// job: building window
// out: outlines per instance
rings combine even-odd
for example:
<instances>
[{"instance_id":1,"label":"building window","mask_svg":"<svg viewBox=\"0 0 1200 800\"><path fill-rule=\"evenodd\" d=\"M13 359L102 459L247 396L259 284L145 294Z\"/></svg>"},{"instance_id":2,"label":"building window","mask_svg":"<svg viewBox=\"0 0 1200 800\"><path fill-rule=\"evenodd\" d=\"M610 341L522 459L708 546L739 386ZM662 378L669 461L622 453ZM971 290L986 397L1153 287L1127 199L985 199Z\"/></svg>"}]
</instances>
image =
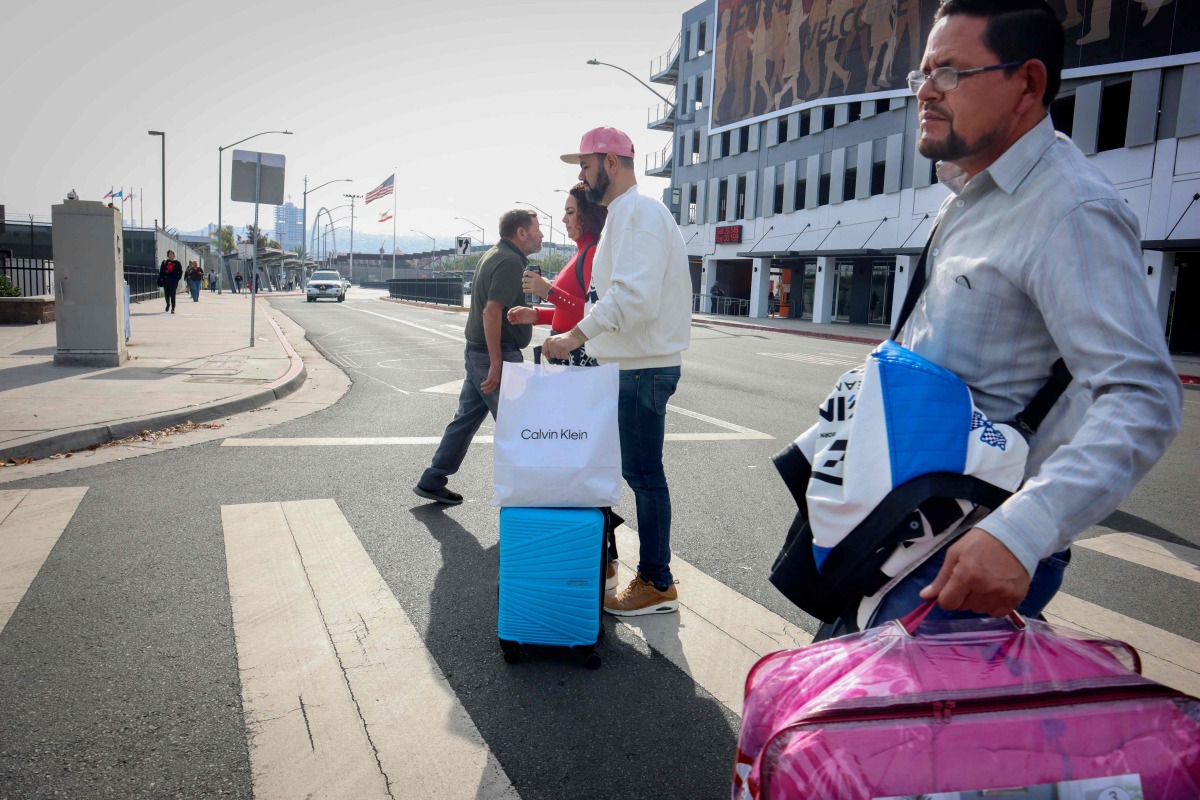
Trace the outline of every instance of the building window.
<instances>
[{"instance_id":1,"label":"building window","mask_svg":"<svg viewBox=\"0 0 1200 800\"><path fill-rule=\"evenodd\" d=\"M830 173L827 172L820 175L818 190L818 206L824 206L829 204L830 199L831 177Z\"/></svg>"},{"instance_id":2,"label":"building window","mask_svg":"<svg viewBox=\"0 0 1200 800\"><path fill-rule=\"evenodd\" d=\"M835 113L833 104L822 107L823 120L822 129L827 130L834 126Z\"/></svg>"},{"instance_id":3,"label":"building window","mask_svg":"<svg viewBox=\"0 0 1200 800\"><path fill-rule=\"evenodd\" d=\"M683 56L683 60L687 61L691 59L691 53L690 46L691 40L690 31L685 30L683 34L682 46Z\"/></svg>"},{"instance_id":4,"label":"building window","mask_svg":"<svg viewBox=\"0 0 1200 800\"><path fill-rule=\"evenodd\" d=\"M1057 97L1051 104L1050 113L1054 128L1069 137L1072 135L1075 106L1075 94Z\"/></svg>"},{"instance_id":5,"label":"building window","mask_svg":"<svg viewBox=\"0 0 1200 800\"><path fill-rule=\"evenodd\" d=\"M857 168L847 168L844 173L843 186L843 201L855 199L857 175Z\"/></svg>"},{"instance_id":6,"label":"building window","mask_svg":"<svg viewBox=\"0 0 1200 800\"><path fill-rule=\"evenodd\" d=\"M861 119L862 102L852 102L847 104L848 112L847 122L853 122Z\"/></svg>"},{"instance_id":7,"label":"building window","mask_svg":"<svg viewBox=\"0 0 1200 800\"><path fill-rule=\"evenodd\" d=\"M807 186L807 182L806 178L801 178L796 181L794 191L794 207L798 210L805 208Z\"/></svg>"},{"instance_id":8,"label":"building window","mask_svg":"<svg viewBox=\"0 0 1200 800\"><path fill-rule=\"evenodd\" d=\"M886 170L886 163L882 161L873 162L871 174L870 195L875 196L883 194L884 190Z\"/></svg>"},{"instance_id":9,"label":"building window","mask_svg":"<svg viewBox=\"0 0 1200 800\"><path fill-rule=\"evenodd\" d=\"M700 157L700 136L702 135L693 131L692 143L691 162L693 164L699 164L701 160Z\"/></svg>"},{"instance_id":10,"label":"building window","mask_svg":"<svg viewBox=\"0 0 1200 800\"><path fill-rule=\"evenodd\" d=\"M727 203L728 195L728 179L720 179L718 186L718 221L728 221L728 207Z\"/></svg>"},{"instance_id":11,"label":"building window","mask_svg":"<svg viewBox=\"0 0 1200 800\"><path fill-rule=\"evenodd\" d=\"M784 184L780 183L775 185L774 192L773 210L775 214L782 214L784 207Z\"/></svg>"},{"instance_id":12,"label":"building window","mask_svg":"<svg viewBox=\"0 0 1200 800\"><path fill-rule=\"evenodd\" d=\"M1097 153L1124 147L1131 94L1131 80L1125 80L1118 83L1105 84L1102 91L1097 144Z\"/></svg>"},{"instance_id":13,"label":"building window","mask_svg":"<svg viewBox=\"0 0 1200 800\"><path fill-rule=\"evenodd\" d=\"M811 110L806 110L799 113L799 136L803 137L809 135L811 132Z\"/></svg>"},{"instance_id":14,"label":"building window","mask_svg":"<svg viewBox=\"0 0 1200 800\"><path fill-rule=\"evenodd\" d=\"M788 118L784 116L777 119L777 142L780 143L787 141L788 129Z\"/></svg>"},{"instance_id":15,"label":"building window","mask_svg":"<svg viewBox=\"0 0 1200 800\"><path fill-rule=\"evenodd\" d=\"M679 142L679 146L676 151L681 154L684 154L688 152L687 143L687 134L680 136ZM681 158L680 164L685 163Z\"/></svg>"},{"instance_id":16,"label":"building window","mask_svg":"<svg viewBox=\"0 0 1200 800\"><path fill-rule=\"evenodd\" d=\"M720 136L720 142L719 157L729 157L731 150L731 131L725 131Z\"/></svg>"},{"instance_id":17,"label":"building window","mask_svg":"<svg viewBox=\"0 0 1200 800\"><path fill-rule=\"evenodd\" d=\"M743 175L738 177L737 181L736 196L736 214L735 219L746 219L746 177Z\"/></svg>"},{"instance_id":18,"label":"building window","mask_svg":"<svg viewBox=\"0 0 1200 800\"><path fill-rule=\"evenodd\" d=\"M705 102L704 87L704 76L700 75L697 79L696 86L696 94L694 102L694 109L697 110L703 107Z\"/></svg>"},{"instance_id":19,"label":"building window","mask_svg":"<svg viewBox=\"0 0 1200 800\"><path fill-rule=\"evenodd\" d=\"M707 20L702 20L699 24L697 42L698 52L698 56L702 56L706 54L707 28Z\"/></svg>"},{"instance_id":20,"label":"building window","mask_svg":"<svg viewBox=\"0 0 1200 800\"><path fill-rule=\"evenodd\" d=\"M743 126L739 131L739 143L738 152L740 153L749 152L750 129L749 126Z\"/></svg>"},{"instance_id":21,"label":"building window","mask_svg":"<svg viewBox=\"0 0 1200 800\"><path fill-rule=\"evenodd\" d=\"M878 114L882 114L890 110L890 100L886 99L878 99L874 101L875 113Z\"/></svg>"},{"instance_id":22,"label":"building window","mask_svg":"<svg viewBox=\"0 0 1200 800\"><path fill-rule=\"evenodd\" d=\"M696 224L696 216L697 206L698 190L696 185L692 185L689 192L688 223L691 224Z\"/></svg>"}]
</instances>

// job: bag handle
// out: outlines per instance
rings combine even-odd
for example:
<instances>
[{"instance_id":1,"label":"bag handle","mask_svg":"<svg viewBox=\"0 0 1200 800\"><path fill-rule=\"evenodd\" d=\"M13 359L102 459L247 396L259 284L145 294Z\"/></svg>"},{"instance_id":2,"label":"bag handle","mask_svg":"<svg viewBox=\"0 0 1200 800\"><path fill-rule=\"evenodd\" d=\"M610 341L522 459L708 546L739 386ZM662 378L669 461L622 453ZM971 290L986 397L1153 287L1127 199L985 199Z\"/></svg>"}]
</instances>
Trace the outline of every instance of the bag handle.
<instances>
[{"instance_id":1,"label":"bag handle","mask_svg":"<svg viewBox=\"0 0 1200 800\"><path fill-rule=\"evenodd\" d=\"M916 631L935 606L935 600L927 600L903 618L895 621L909 638L916 638ZM1024 619L1015 609L1006 616L1017 630L1026 630L1027 624Z\"/></svg>"},{"instance_id":2,"label":"bag handle","mask_svg":"<svg viewBox=\"0 0 1200 800\"><path fill-rule=\"evenodd\" d=\"M584 285L584 266L587 253L597 244L594 242L585 247L576 260L575 269L576 278L581 288L582 295L586 298L588 291L588 286Z\"/></svg>"}]
</instances>

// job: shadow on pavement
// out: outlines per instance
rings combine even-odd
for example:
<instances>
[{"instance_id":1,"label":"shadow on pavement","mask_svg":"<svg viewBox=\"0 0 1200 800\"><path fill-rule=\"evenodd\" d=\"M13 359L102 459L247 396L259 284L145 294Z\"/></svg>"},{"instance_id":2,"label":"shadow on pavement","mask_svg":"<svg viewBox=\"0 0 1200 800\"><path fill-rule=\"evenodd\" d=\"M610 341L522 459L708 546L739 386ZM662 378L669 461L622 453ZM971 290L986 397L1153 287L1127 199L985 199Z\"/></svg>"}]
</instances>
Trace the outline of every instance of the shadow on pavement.
<instances>
[{"instance_id":1,"label":"shadow on pavement","mask_svg":"<svg viewBox=\"0 0 1200 800\"><path fill-rule=\"evenodd\" d=\"M546 798L720 797L728 795L739 720L716 700L700 691L692 679L627 631L620 636L614 619L605 616L606 637L597 650L605 661L598 671L584 669L578 655L552 648L532 649L521 663L510 666L503 661L496 637L498 544L486 548L441 506L423 505L410 512L438 544L442 561L430 598L430 618L424 641L523 800Z\"/></svg>"}]
</instances>

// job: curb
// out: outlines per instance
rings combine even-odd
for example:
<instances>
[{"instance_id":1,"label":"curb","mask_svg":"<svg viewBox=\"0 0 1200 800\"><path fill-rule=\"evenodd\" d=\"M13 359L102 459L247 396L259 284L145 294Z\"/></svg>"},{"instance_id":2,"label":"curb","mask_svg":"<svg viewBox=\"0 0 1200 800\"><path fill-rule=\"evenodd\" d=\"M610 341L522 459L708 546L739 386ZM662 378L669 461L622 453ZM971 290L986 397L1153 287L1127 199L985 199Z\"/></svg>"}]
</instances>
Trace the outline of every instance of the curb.
<instances>
[{"instance_id":1,"label":"curb","mask_svg":"<svg viewBox=\"0 0 1200 800\"><path fill-rule=\"evenodd\" d=\"M188 422L201 423L252 410L283 398L298 389L307 378L307 371L302 359L298 356L273 318L264 311L265 317L271 325L289 357L290 367L284 375L248 394L239 395L180 411L174 411L114 422L80 427L36 436L27 440L0 446L0 461L16 458L42 459L58 453L79 451L139 433L144 430L157 430Z\"/></svg>"}]
</instances>

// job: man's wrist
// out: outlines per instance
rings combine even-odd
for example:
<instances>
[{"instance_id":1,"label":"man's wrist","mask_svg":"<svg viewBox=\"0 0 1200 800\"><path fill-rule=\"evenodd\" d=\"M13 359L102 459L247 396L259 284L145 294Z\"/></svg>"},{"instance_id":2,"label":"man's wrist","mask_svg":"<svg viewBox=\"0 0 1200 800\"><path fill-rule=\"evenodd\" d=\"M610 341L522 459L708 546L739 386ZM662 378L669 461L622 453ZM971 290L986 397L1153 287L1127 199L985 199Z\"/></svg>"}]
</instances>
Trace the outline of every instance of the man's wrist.
<instances>
[{"instance_id":1,"label":"man's wrist","mask_svg":"<svg viewBox=\"0 0 1200 800\"><path fill-rule=\"evenodd\" d=\"M579 330L578 326L574 326L569 332L569 335L576 339L581 345L586 343L588 341L586 336Z\"/></svg>"}]
</instances>

